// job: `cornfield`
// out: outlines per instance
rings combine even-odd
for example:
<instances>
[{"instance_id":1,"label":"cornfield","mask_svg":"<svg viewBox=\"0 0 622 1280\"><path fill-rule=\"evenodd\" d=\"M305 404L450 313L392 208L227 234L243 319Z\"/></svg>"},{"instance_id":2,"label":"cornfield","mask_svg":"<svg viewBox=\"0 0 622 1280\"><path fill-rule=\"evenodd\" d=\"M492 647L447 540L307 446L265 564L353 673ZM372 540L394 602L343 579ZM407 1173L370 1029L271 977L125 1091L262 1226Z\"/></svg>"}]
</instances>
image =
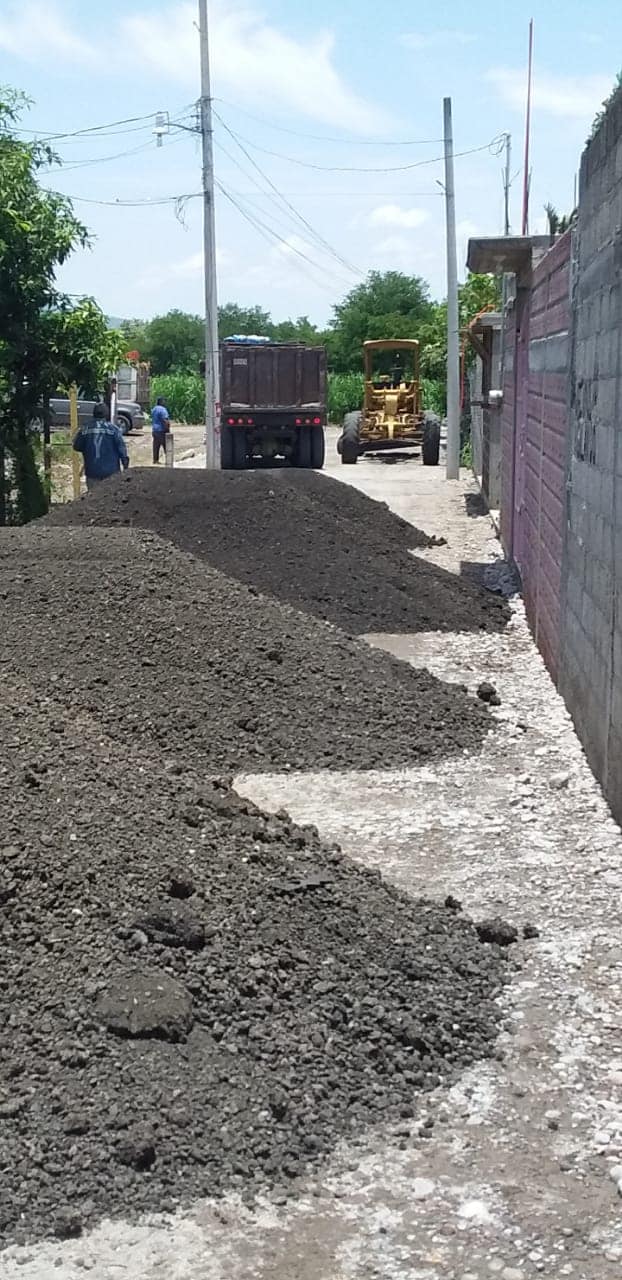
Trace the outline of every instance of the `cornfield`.
<instances>
[{"instance_id":1,"label":"cornfield","mask_svg":"<svg viewBox=\"0 0 622 1280\"><path fill-rule=\"evenodd\" d=\"M173 421L198 425L204 421L204 380L197 374L181 372L155 376L151 380L152 404L159 397L163 398ZM364 383L363 374L358 371L345 374L330 374L328 381L328 418L332 424L341 425L346 414L362 407ZM422 379L422 386L424 406L443 416L445 411L445 397L443 384L430 379Z\"/></svg>"},{"instance_id":2,"label":"cornfield","mask_svg":"<svg viewBox=\"0 0 622 1280\"><path fill-rule=\"evenodd\" d=\"M346 374L330 374L328 382L328 418L330 422L340 426L346 413L362 408L364 382L362 373L353 372Z\"/></svg>"},{"instance_id":3,"label":"cornfield","mask_svg":"<svg viewBox=\"0 0 622 1280\"><path fill-rule=\"evenodd\" d=\"M197 374L180 372L155 376L151 379L151 396L153 404L160 396L164 401L172 421L191 424L199 424L204 422L205 408L205 384L203 378Z\"/></svg>"}]
</instances>

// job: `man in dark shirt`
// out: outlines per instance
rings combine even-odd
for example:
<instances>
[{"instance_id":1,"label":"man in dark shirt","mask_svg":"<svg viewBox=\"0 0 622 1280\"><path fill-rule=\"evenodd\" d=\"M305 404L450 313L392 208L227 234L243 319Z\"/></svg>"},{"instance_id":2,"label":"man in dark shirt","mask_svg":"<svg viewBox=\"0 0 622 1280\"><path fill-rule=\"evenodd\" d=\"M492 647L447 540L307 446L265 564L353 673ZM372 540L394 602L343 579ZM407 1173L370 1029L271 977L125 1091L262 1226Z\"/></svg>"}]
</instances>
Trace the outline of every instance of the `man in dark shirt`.
<instances>
[{"instance_id":1,"label":"man in dark shirt","mask_svg":"<svg viewBox=\"0 0 622 1280\"><path fill-rule=\"evenodd\" d=\"M122 432L116 425L107 420L107 409L104 403L95 403L92 420L86 425L79 429L73 441L73 449L83 455L87 489L92 489L95 485L129 466L129 456Z\"/></svg>"},{"instance_id":2,"label":"man in dark shirt","mask_svg":"<svg viewBox=\"0 0 622 1280\"><path fill-rule=\"evenodd\" d=\"M153 461L155 465L159 462L160 450L162 450L166 457L166 435L170 430L170 421L168 411L162 398L158 398L157 402L152 412Z\"/></svg>"}]
</instances>

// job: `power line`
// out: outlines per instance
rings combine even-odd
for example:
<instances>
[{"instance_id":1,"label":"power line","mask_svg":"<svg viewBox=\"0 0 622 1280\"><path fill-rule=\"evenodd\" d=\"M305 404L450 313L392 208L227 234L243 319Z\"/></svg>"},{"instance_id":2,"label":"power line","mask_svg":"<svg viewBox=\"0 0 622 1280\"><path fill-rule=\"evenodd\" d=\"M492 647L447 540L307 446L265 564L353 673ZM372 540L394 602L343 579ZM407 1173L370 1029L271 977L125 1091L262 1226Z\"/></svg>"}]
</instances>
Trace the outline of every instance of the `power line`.
<instances>
[{"instance_id":1,"label":"power line","mask_svg":"<svg viewBox=\"0 0 622 1280\"><path fill-rule=\"evenodd\" d=\"M405 147L410 146L439 145L443 142L443 138L423 139L390 140L382 139L340 138L323 135L317 135L289 128L275 123L264 117L258 116L235 104L220 98L215 100L237 111L258 123L265 125L280 132L314 141L345 145Z\"/></svg>"},{"instance_id":2,"label":"power line","mask_svg":"<svg viewBox=\"0 0 622 1280\"><path fill-rule=\"evenodd\" d=\"M138 197L118 198L110 200L91 198L60 192L52 192L74 201L94 205L123 208L128 207L153 207L185 201L201 196L202 192L193 192L161 197ZM444 198L444 191L418 192L393 192L317 191L311 192L291 192L287 194L305 197L311 196L322 198L392 198L406 195L410 198L420 198L427 197ZM255 199L261 194L267 199L274 199L269 192L261 192L257 186L254 193L238 192L240 198ZM224 154L229 154L219 145Z\"/></svg>"},{"instance_id":3,"label":"power line","mask_svg":"<svg viewBox=\"0 0 622 1280\"><path fill-rule=\"evenodd\" d=\"M350 263L337 252L333 247L296 209L279 190L269 177L254 160L241 143L239 143L232 132L218 114L213 112L217 119L240 148L245 157L276 196L281 203L311 235L315 241L341 265L354 274L362 277L364 273ZM219 144L224 152L233 163L244 172L237 160L233 157ZM256 180L251 178L260 191L262 190Z\"/></svg>"},{"instance_id":4,"label":"power line","mask_svg":"<svg viewBox=\"0 0 622 1280\"><path fill-rule=\"evenodd\" d=\"M286 248L288 252L292 253L307 263L315 270L323 271L321 266L301 250L287 241L255 215L244 209L239 200L218 181L216 181L216 186L221 193L254 228L259 231L268 242L276 242ZM352 287L350 281L340 281L348 290ZM317 280L312 277L317 285Z\"/></svg>"},{"instance_id":5,"label":"power line","mask_svg":"<svg viewBox=\"0 0 622 1280\"><path fill-rule=\"evenodd\" d=\"M352 166L329 166L307 161L265 148L244 138L244 142L257 151L299 166L318 171L335 172L386 173L409 171L421 167L442 162L444 157L440 156L403 165L395 166L366 167ZM486 144L460 152L454 152L454 158L463 157L490 150L493 154L499 154L499 151L493 153L492 148L503 145L504 135L498 135ZM239 144L241 135L234 134L235 139Z\"/></svg>"},{"instance_id":6,"label":"power line","mask_svg":"<svg viewBox=\"0 0 622 1280\"><path fill-rule=\"evenodd\" d=\"M194 198L202 197L202 192L185 193L163 197L127 199L103 200L54 191L47 189L52 194L60 195L72 201L94 205L118 208L160 206L171 204L179 204Z\"/></svg>"},{"instance_id":7,"label":"power line","mask_svg":"<svg viewBox=\"0 0 622 1280\"><path fill-rule=\"evenodd\" d=\"M44 143L82 137L86 135L100 134L108 130L112 131L125 125L138 125L143 129L149 127L147 122L153 121L160 112L154 111L146 115L126 118L80 129L66 132L57 131L39 136L38 131L21 128L16 128L12 131L17 133L32 134L37 142ZM171 124L175 123L180 119L186 119L195 104L187 104L175 113ZM128 128L127 132L135 131Z\"/></svg>"},{"instance_id":8,"label":"power line","mask_svg":"<svg viewBox=\"0 0 622 1280\"><path fill-rule=\"evenodd\" d=\"M87 167L120 159L140 153L154 148L154 142L151 138L149 141L140 144L136 147L127 149L121 152L77 161L72 160L70 164L64 164L61 158L61 164L63 172L69 172L76 169ZM174 145L176 142L183 141L183 135L178 135L170 140L169 145Z\"/></svg>"},{"instance_id":9,"label":"power line","mask_svg":"<svg viewBox=\"0 0 622 1280\"><path fill-rule=\"evenodd\" d=\"M263 192L272 201L271 220L269 234L278 239L287 246L290 251L296 252L288 240L278 236L275 228L279 228L289 235L293 233L300 235L302 230L277 203L269 193ZM247 193L236 191L235 195L238 200L244 200L245 205L252 204L259 201L259 192ZM255 220L254 225L257 227L261 226L265 228L266 224L261 222L259 210L245 208L244 213ZM317 249L326 257L327 251L322 243L315 239L314 243L308 247ZM219 142L218 147L229 159L234 160ZM301 241L307 244L311 238L307 236L306 241L301 235ZM336 258L340 265L344 265L339 257ZM320 269L319 263L314 262L314 266ZM266 214L266 210L262 208L261 213ZM354 268L347 269L354 272Z\"/></svg>"}]
</instances>

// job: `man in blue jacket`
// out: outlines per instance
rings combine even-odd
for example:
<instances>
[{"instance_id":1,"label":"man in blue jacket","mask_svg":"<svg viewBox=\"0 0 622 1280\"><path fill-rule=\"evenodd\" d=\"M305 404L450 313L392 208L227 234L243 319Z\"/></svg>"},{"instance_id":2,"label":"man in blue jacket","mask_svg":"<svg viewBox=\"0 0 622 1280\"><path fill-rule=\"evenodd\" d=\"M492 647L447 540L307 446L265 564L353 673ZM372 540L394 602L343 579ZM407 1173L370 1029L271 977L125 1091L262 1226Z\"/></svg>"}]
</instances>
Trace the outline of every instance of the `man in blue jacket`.
<instances>
[{"instance_id":1,"label":"man in blue jacket","mask_svg":"<svg viewBox=\"0 0 622 1280\"><path fill-rule=\"evenodd\" d=\"M95 485L129 466L129 456L122 432L116 425L107 420L107 409L104 403L95 403L91 422L79 429L73 441L73 449L83 455L87 489L91 490Z\"/></svg>"},{"instance_id":2,"label":"man in blue jacket","mask_svg":"<svg viewBox=\"0 0 622 1280\"><path fill-rule=\"evenodd\" d=\"M168 410L165 405L163 398L160 397L152 411L151 417L152 421L153 459L153 464L158 464L161 449L164 454L166 459L166 436L170 430L170 422Z\"/></svg>"}]
</instances>

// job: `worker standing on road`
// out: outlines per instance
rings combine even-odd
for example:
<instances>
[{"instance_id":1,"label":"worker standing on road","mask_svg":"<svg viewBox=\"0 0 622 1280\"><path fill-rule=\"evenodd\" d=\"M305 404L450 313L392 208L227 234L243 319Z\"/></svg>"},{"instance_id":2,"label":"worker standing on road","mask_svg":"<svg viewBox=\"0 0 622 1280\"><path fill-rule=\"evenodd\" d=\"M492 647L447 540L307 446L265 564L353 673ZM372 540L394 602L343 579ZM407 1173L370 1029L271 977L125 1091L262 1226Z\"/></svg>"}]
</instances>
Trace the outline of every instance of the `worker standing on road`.
<instances>
[{"instance_id":1,"label":"worker standing on road","mask_svg":"<svg viewBox=\"0 0 622 1280\"><path fill-rule=\"evenodd\" d=\"M95 403L92 420L86 425L79 429L73 440L73 449L83 455L87 489L92 489L95 485L129 466L129 456L123 435L119 427L107 420L107 406L102 403Z\"/></svg>"},{"instance_id":2,"label":"worker standing on road","mask_svg":"<svg viewBox=\"0 0 622 1280\"><path fill-rule=\"evenodd\" d=\"M153 463L158 464L161 449L166 456L166 436L170 429L170 421L168 411L162 398L158 398L157 402L152 411Z\"/></svg>"}]
</instances>

